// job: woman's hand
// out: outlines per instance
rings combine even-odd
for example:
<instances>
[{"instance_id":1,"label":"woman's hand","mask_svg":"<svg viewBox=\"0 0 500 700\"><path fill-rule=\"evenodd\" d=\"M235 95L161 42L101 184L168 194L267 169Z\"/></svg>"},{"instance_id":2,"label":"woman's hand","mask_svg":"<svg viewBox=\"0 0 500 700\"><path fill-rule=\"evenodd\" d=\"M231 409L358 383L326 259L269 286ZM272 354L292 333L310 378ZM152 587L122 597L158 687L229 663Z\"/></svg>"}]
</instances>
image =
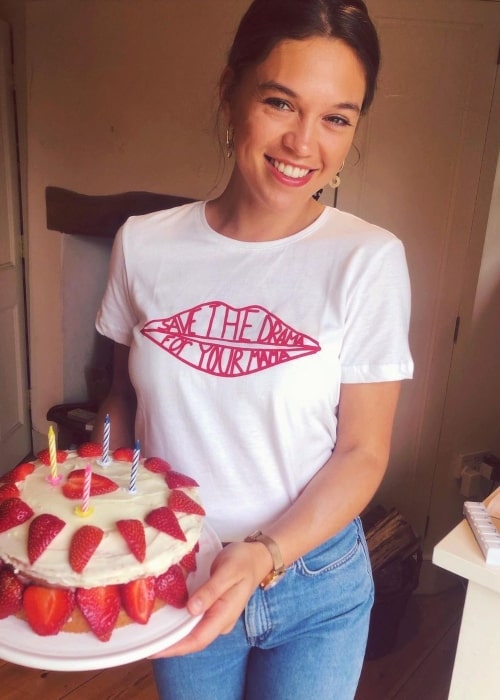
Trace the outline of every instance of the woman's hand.
<instances>
[{"instance_id":1,"label":"woman's hand","mask_svg":"<svg viewBox=\"0 0 500 700\"><path fill-rule=\"evenodd\" d=\"M221 634L227 634L232 630L251 596L260 582L272 568L272 558L266 547L260 542L251 543L237 542L226 546L218 555L211 566L211 576L207 582L194 592L188 601L187 608L190 614L194 616L203 615L202 619L187 636L172 646L149 658L156 658L182 655L199 651L205 648Z\"/></svg>"}]
</instances>

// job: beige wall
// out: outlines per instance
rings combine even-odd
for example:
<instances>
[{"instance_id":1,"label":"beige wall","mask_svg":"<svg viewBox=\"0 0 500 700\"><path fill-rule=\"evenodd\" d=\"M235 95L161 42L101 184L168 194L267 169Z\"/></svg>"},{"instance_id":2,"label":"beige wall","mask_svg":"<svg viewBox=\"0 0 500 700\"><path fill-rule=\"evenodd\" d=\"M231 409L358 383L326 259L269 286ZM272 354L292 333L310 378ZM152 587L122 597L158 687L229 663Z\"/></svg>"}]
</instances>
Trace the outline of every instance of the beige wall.
<instances>
[{"instance_id":1,"label":"beige wall","mask_svg":"<svg viewBox=\"0 0 500 700\"><path fill-rule=\"evenodd\" d=\"M482 256L480 273L474 303L469 341L466 351L462 377L462 399L460 417L461 428L460 445L463 454L489 448L500 456L500 159L496 175L487 230Z\"/></svg>"},{"instance_id":2,"label":"beige wall","mask_svg":"<svg viewBox=\"0 0 500 700\"><path fill-rule=\"evenodd\" d=\"M162 2L155 0L38 0L27 4L28 213L30 252L30 302L32 401L34 431L45 441L47 407L60 401L85 398L84 370L94 346L93 319L105 280L105 247L97 243L60 235L45 229L45 186L56 185L92 195L138 189L205 198L218 183L221 161L213 132L217 98L217 82L227 44L247 0L173 0ZM88 300L81 314L81 298Z\"/></svg>"},{"instance_id":3,"label":"beige wall","mask_svg":"<svg viewBox=\"0 0 500 700\"><path fill-rule=\"evenodd\" d=\"M249 0L26 0L26 66L19 46L23 45L22 1L0 0L0 9L17 25L18 80L21 93L21 122L27 124L22 153L26 168L26 223L29 242L30 342L33 395L33 426L42 446L46 446L46 409L54 403L81 397L85 392L84 370L94 349L93 315L104 284L107 250L104 244L67 237L45 229L45 186L56 185L91 194L146 190L201 197L214 193L221 161L213 136L217 78L232 31ZM458 450L470 451L487 447L499 450L500 378L496 353L499 346L500 206L497 181L478 285L468 283L469 305L474 304L473 323L466 329L462 380L454 418ZM84 313L79 313L81 296L87 300Z\"/></svg>"}]
</instances>

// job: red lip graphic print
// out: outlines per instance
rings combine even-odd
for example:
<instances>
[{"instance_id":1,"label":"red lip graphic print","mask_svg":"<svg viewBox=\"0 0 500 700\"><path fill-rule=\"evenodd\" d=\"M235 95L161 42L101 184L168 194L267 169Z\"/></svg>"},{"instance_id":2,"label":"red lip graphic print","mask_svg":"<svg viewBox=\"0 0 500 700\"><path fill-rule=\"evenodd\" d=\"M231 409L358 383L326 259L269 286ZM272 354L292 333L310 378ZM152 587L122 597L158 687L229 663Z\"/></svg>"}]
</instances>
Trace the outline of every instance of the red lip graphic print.
<instances>
[{"instance_id":1,"label":"red lip graphic print","mask_svg":"<svg viewBox=\"0 0 500 700\"><path fill-rule=\"evenodd\" d=\"M221 377L236 377L253 373L318 352L321 348L318 342L306 335L295 330L263 307L257 306L234 308L222 302L214 301L197 306L165 319L151 320L142 328L141 333L177 359L199 370Z\"/></svg>"}]
</instances>

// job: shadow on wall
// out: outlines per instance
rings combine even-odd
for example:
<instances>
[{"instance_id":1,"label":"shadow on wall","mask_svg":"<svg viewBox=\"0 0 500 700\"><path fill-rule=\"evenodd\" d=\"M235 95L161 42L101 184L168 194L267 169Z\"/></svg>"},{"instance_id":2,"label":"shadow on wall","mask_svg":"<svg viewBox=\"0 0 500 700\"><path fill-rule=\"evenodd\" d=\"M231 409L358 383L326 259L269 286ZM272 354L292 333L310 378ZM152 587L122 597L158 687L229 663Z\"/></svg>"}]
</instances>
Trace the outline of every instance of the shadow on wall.
<instances>
[{"instance_id":1,"label":"shadow on wall","mask_svg":"<svg viewBox=\"0 0 500 700\"><path fill-rule=\"evenodd\" d=\"M488 449L500 454L500 284L500 280L497 280L483 304L482 310L477 312L471 331L471 337L464 366L463 379L463 391L469 400L462 402L463 419L462 423L464 431L462 438L462 446L468 451ZM487 297L483 290L482 296Z\"/></svg>"},{"instance_id":2,"label":"shadow on wall","mask_svg":"<svg viewBox=\"0 0 500 700\"><path fill-rule=\"evenodd\" d=\"M112 341L99 335L95 329L95 319L106 284L112 240L69 235L63 235L63 279L62 283L63 307L64 366L63 371L64 402L75 402L87 400L100 400L109 385L112 354Z\"/></svg>"}]
</instances>

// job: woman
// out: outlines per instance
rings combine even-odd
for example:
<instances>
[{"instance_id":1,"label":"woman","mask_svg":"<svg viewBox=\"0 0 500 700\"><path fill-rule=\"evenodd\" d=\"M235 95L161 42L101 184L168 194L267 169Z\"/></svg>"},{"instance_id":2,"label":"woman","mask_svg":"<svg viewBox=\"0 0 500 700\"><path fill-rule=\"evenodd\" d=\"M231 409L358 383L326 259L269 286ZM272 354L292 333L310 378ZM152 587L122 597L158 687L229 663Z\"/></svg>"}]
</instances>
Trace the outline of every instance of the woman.
<instances>
[{"instance_id":1,"label":"woman","mask_svg":"<svg viewBox=\"0 0 500 700\"><path fill-rule=\"evenodd\" d=\"M130 444L136 430L145 454L161 456L199 481L208 519L225 546L214 561L209 581L192 594L187 606L190 614L203 616L192 632L153 661L159 696L170 699L303 698L353 698L364 656L373 591L369 560L358 516L374 495L386 468L400 380L412 376L412 363L408 347L409 284L402 245L392 234L355 217L320 204L314 196L329 181L337 183L360 117L372 102L380 60L377 36L362 0L254 0L240 24L220 82L221 112L227 126L226 149L234 164L228 186L218 198L129 220L118 234L113 251L108 285L97 323L98 330L115 341L115 374L111 393L101 411L112 413L115 443Z\"/></svg>"}]
</instances>

